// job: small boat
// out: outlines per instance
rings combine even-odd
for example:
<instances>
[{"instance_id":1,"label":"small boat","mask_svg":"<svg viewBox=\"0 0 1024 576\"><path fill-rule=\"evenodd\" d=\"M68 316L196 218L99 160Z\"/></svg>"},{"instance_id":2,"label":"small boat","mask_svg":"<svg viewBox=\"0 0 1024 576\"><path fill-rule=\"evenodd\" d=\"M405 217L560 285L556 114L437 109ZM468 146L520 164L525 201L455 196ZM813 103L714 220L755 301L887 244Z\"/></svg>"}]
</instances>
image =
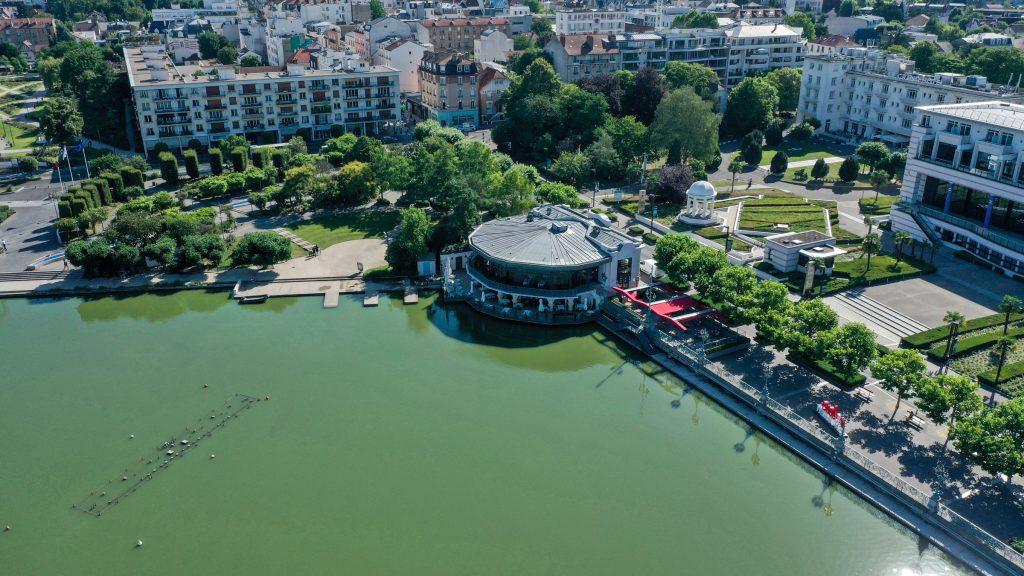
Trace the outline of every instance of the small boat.
<instances>
[{"instance_id":1,"label":"small boat","mask_svg":"<svg viewBox=\"0 0 1024 576\"><path fill-rule=\"evenodd\" d=\"M142 547L144 543L143 540L139 539L138 541L137 539L136 547Z\"/></svg>"},{"instance_id":2,"label":"small boat","mask_svg":"<svg viewBox=\"0 0 1024 576\"><path fill-rule=\"evenodd\" d=\"M253 304L262 303L266 301L269 297L266 293L261 295L244 296L238 299L240 304Z\"/></svg>"}]
</instances>

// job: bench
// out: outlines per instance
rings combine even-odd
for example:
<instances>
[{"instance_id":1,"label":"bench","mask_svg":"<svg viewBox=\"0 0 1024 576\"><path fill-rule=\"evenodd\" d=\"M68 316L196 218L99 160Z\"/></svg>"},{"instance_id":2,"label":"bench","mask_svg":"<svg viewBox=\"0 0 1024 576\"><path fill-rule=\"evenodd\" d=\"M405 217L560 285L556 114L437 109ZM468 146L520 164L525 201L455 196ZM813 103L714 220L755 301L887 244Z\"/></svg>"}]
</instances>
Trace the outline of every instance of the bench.
<instances>
[{"instance_id":1,"label":"bench","mask_svg":"<svg viewBox=\"0 0 1024 576\"><path fill-rule=\"evenodd\" d=\"M923 420L916 416L916 413L909 413L907 419L907 424L911 427L917 430L921 430L924 424Z\"/></svg>"},{"instance_id":2,"label":"bench","mask_svg":"<svg viewBox=\"0 0 1024 576\"><path fill-rule=\"evenodd\" d=\"M873 393L868 390L864 388L858 388L854 391L853 395L865 401L869 401L873 399Z\"/></svg>"}]
</instances>

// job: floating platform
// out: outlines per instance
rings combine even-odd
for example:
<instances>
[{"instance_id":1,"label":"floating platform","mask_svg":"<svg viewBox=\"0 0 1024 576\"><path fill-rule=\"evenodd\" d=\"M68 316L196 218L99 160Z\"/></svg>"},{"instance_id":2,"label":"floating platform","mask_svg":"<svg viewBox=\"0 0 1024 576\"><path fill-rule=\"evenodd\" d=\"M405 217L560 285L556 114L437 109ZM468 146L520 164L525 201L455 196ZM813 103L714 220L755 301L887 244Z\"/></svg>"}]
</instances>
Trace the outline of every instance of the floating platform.
<instances>
[{"instance_id":1,"label":"floating platform","mask_svg":"<svg viewBox=\"0 0 1024 576\"><path fill-rule=\"evenodd\" d=\"M323 308L338 308L341 289L341 282L331 282L330 284L322 286L324 295Z\"/></svg>"}]
</instances>

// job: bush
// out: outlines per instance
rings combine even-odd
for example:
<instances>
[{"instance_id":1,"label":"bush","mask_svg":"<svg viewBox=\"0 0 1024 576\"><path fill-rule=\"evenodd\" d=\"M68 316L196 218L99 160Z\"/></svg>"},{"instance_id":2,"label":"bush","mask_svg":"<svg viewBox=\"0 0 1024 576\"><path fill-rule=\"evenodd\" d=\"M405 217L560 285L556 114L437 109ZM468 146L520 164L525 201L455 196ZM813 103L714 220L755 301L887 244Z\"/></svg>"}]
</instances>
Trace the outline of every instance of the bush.
<instances>
[{"instance_id":1,"label":"bush","mask_svg":"<svg viewBox=\"0 0 1024 576\"><path fill-rule=\"evenodd\" d=\"M223 173L223 154L220 149L215 147L209 149L208 154L211 168L211 172L215 175L219 175Z\"/></svg>"},{"instance_id":2,"label":"bush","mask_svg":"<svg viewBox=\"0 0 1024 576\"><path fill-rule=\"evenodd\" d=\"M232 261L236 264L251 264L265 266L288 259L291 254L291 241L273 232L265 231L247 233L240 239L232 252Z\"/></svg>"},{"instance_id":3,"label":"bush","mask_svg":"<svg viewBox=\"0 0 1024 576\"><path fill-rule=\"evenodd\" d=\"M99 177L106 181L111 191L113 199L117 201L122 201L125 199L124 194L124 184L123 180L119 174L107 171L100 173Z\"/></svg>"},{"instance_id":4,"label":"bush","mask_svg":"<svg viewBox=\"0 0 1024 576\"><path fill-rule=\"evenodd\" d=\"M806 168L800 168L795 170L793 178L798 181L806 181L808 178L808 174Z\"/></svg>"},{"instance_id":5,"label":"bush","mask_svg":"<svg viewBox=\"0 0 1024 576\"><path fill-rule=\"evenodd\" d=\"M859 163L853 157L847 157L840 166L838 173L840 180L844 182L851 182L856 181L860 171Z\"/></svg>"},{"instance_id":6,"label":"bush","mask_svg":"<svg viewBox=\"0 0 1024 576\"><path fill-rule=\"evenodd\" d=\"M648 244L652 245L656 245L659 237L655 234L648 232L643 234L643 241Z\"/></svg>"},{"instance_id":7,"label":"bush","mask_svg":"<svg viewBox=\"0 0 1024 576\"><path fill-rule=\"evenodd\" d=\"M84 198L76 195L70 199L71 211L72 217L76 217L84 212L89 208Z\"/></svg>"},{"instance_id":8,"label":"bush","mask_svg":"<svg viewBox=\"0 0 1024 576\"><path fill-rule=\"evenodd\" d=\"M114 200L113 196L108 183L104 178L97 178L90 181L98 189L103 205L109 205L113 204Z\"/></svg>"},{"instance_id":9,"label":"bush","mask_svg":"<svg viewBox=\"0 0 1024 576\"><path fill-rule=\"evenodd\" d=\"M366 279L377 279L397 276L397 273L388 265L383 265L365 270L362 276Z\"/></svg>"},{"instance_id":10,"label":"bush","mask_svg":"<svg viewBox=\"0 0 1024 576\"><path fill-rule=\"evenodd\" d=\"M794 127L790 132L790 137L799 142L805 141L809 139L814 135L815 129L811 124L805 122Z\"/></svg>"},{"instance_id":11,"label":"bush","mask_svg":"<svg viewBox=\"0 0 1024 576\"><path fill-rule=\"evenodd\" d=\"M161 152L159 156L160 170L161 177L168 183L173 184L177 183L179 179L178 168L178 163L176 157L171 152Z\"/></svg>"},{"instance_id":12,"label":"bush","mask_svg":"<svg viewBox=\"0 0 1024 576\"><path fill-rule=\"evenodd\" d=\"M125 187L136 186L142 188L144 187L144 177L142 172L138 168L127 166L125 166L120 169L120 175Z\"/></svg>"},{"instance_id":13,"label":"bush","mask_svg":"<svg viewBox=\"0 0 1024 576\"><path fill-rule=\"evenodd\" d=\"M962 338L958 336L956 350L952 357L960 356L979 349L992 345L1003 336L1000 330L972 337ZM947 359L946 350L947 341L941 341L928 350L928 356L934 359L941 360ZM1017 338L1024 336L1024 328L1016 328L1008 331L1008 337Z\"/></svg>"},{"instance_id":14,"label":"bush","mask_svg":"<svg viewBox=\"0 0 1024 576\"><path fill-rule=\"evenodd\" d=\"M775 175L784 174L788 168L788 155L783 151L779 151L772 159L770 163L770 172Z\"/></svg>"},{"instance_id":15,"label":"bush","mask_svg":"<svg viewBox=\"0 0 1024 576\"><path fill-rule=\"evenodd\" d=\"M90 182L85 182L81 188L82 192L88 196L89 200L90 208L97 208L103 205L102 198L97 188Z\"/></svg>"},{"instance_id":16,"label":"bush","mask_svg":"<svg viewBox=\"0 0 1024 576\"><path fill-rule=\"evenodd\" d=\"M764 134L765 143L771 146L777 146L783 142L783 131L786 123L780 119L774 119L766 128Z\"/></svg>"},{"instance_id":17,"label":"bush","mask_svg":"<svg viewBox=\"0 0 1024 576\"><path fill-rule=\"evenodd\" d=\"M154 146L153 150L157 155L161 154L170 150L169 145L163 142L159 142Z\"/></svg>"},{"instance_id":18,"label":"bush","mask_svg":"<svg viewBox=\"0 0 1024 576\"><path fill-rule=\"evenodd\" d=\"M937 342L946 340L949 336L949 325L943 325L903 337L900 342L906 346L919 349L926 348ZM999 313L968 320L961 325L959 332L961 336L969 332L1003 325L1005 314ZM1013 314L1010 318L1011 326L1024 319L1024 314Z\"/></svg>"},{"instance_id":19,"label":"bush","mask_svg":"<svg viewBox=\"0 0 1024 576\"><path fill-rule=\"evenodd\" d=\"M978 379L982 382L989 385L994 386L1020 376L1024 375L1024 360L1017 362L1004 364L1003 368L1000 375L1000 381L996 382L995 380L998 367L989 370L978 375Z\"/></svg>"},{"instance_id":20,"label":"bush","mask_svg":"<svg viewBox=\"0 0 1024 576\"><path fill-rule=\"evenodd\" d=\"M265 169L272 166L271 151L265 148L258 149L251 150L251 158L253 166L260 169Z\"/></svg>"},{"instance_id":21,"label":"bush","mask_svg":"<svg viewBox=\"0 0 1024 576\"><path fill-rule=\"evenodd\" d=\"M144 194L144 189L140 186L128 186L124 188L124 196L126 200L130 200L134 199L139 198Z\"/></svg>"},{"instance_id":22,"label":"bush","mask_svg":"<svg viewBox=\"0 0 1024 576\"><path fill-rule=\"evenodd\" d=\"M36 171L38 168L38 161L34 158L29 156L18 158L18 167L19 171L27 173Z\"/></svg>"},{"instance_id":23,"label":"bush","mask_svg":"<svg viewBox=\"0 0 1024 576\"><path fill-rule=\"evenodd\" d=\"M220 197L227 194L228 186L223 176L215 176L206 178L199 182L195 189L197 193L196 196L201 199L207 199Z\"/></svg>"},{"instance_id":24,"label":"bush","mask_svg":"<svg viewBox=\"0 0 1024 576\"><path fill-rule=\"evenodd\" d=\"M198 154L203 150L204 146L202 142L198 139L193 138L189 140L187 144L187 148L194 151Z\"/></svg>"},{"instance_id":25,"label":"bush","mask_svg":"<svg viewBox=\"0 0 1024 576\"><path fill-rule=\"evenodd\" d=\"M70 198L69 199L66 195L61 197L57 204L59 218L65 219L73 217ZM3 206L3 208L7 208L7 206Z\"/></svg>"},{"instance_id":26,"label":"bush","mask_svg":"<svg viewBox=\"0 0 1024 576\"><path fill-rule=\"evenodd\" d=\"M628 228L628 234L635 236L641 236L645 233L645 229L640 226L632 226Z\"/></svg>"},{"instance_id":27,"label":"bush","mask_svg":"<svg viewBox=\"0 0 1024 576\"><path fill-rule=\"evenodd\" d=\"M760 144L754 142L742 149L742 156L745 162L749 165L759 165L763 157L763 150Z\"/></svg>"},{"instance_id":28,"label":"bush","mask_svg":"<svg viewBox=\"0 0 1024 576\"><path fill-rule=\"evenodd\" d=\"M190 149L184 151L183 154L184 162L186 171L190 179L195 179L199 177L199 173L200 171L198 155L195 150Z\"/></svg>"},{"instance_id":29,"label":"bush","mask_svg":"<svg viewBox=\"0 0 1024 576\"><path fill-rule=\"evenodd\" d=\"M244 172L248 167L248 149L240 146L232 149L230 157L233 171L238 172Z\"/></svg>"}]
</instances>

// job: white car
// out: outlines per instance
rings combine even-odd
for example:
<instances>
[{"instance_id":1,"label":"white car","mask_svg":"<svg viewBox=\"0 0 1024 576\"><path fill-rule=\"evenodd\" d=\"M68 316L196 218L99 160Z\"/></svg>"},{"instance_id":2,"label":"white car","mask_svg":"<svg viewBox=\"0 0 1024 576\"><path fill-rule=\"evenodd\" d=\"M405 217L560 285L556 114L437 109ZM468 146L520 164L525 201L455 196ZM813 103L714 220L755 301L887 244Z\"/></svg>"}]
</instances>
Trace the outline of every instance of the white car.
<instances>
[{"instance_id":1,"label":"white car","mask_svg":"<svg viewBox=\"0 0 1024 576\"><path fill-rule=\"evenodd\" d=\"M646 275L652 281L658 280L664 278L665 274L664 271L659 269L655 259L642 260L640 266L641 275Z\"/></svg>"}]
</instances>

